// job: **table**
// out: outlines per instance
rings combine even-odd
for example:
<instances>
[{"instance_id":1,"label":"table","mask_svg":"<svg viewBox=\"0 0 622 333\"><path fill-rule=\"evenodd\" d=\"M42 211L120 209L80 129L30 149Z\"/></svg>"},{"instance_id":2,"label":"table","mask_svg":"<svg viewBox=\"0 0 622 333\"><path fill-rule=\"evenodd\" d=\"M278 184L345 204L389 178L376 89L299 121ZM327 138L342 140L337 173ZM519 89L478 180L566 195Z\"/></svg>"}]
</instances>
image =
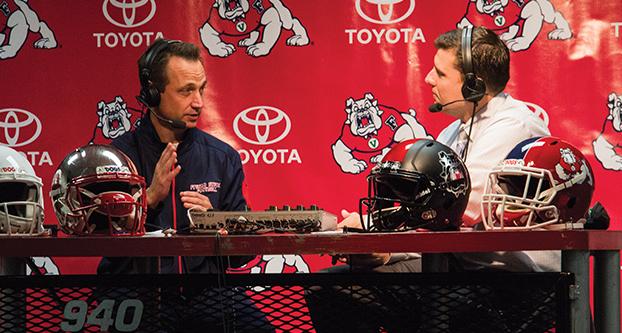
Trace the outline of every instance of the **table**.
<instances>
[{"instance_id":1,"label":"table","mask_svg":"<svg viewBox=\"0 0 622 333\"><path fill-rule=\"evenodd\" d=\"M24 268L19 257L30 256L175 256L245 255L260 254L318 254L386 252L421 252L425 254L456 252L480 252L534 250L562 250L562 270L575 274L576 284L571 296L577 299L571 305L572 324L573 332L589 332L590 320L589 257L594 255L594 321L598 332L611 333L620 333L620 250L622 246L622 231L496 231L440 232L376 233L342 233L243 235L214 236L204 235L175 235L171 237L83 237L79 238L27 237L0 237L0 274L23 274Z\"/></svg>"}]
</instances>

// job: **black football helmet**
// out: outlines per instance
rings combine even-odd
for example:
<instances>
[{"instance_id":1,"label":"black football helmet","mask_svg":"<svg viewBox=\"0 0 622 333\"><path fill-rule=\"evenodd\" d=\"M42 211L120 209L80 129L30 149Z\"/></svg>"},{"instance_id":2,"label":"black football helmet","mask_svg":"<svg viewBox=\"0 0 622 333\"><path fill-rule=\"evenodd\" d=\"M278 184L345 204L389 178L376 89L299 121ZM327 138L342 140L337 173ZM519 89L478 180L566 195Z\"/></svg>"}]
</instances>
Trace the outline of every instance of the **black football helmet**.
<instances>
[{"instance_id":1,"label":"black football helmet","mask_svg":"<svg viewBox=\"0 0 622 333\"><path fill-rule=\"evenodd\" d=\"M457 230L462 222L462 217L467 205L471 189L468 171L458 155L450 148L436 141L427 139L412 139L400 143L394 146L372 170L368 178L368 197L360 199L359 211L362 219L366 218L370 221L362 221L363 226L367 227L372 231L392 231L422 228L433 230Z\"/></svg>"}]
</instances>

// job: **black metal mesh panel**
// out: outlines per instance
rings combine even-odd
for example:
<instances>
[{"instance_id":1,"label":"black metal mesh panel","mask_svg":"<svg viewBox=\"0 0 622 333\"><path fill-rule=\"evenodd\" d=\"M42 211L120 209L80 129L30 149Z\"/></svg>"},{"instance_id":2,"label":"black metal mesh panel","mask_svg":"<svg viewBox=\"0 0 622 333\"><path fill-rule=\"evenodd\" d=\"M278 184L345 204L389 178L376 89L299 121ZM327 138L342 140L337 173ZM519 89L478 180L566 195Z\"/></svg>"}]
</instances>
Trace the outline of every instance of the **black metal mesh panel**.
<instances>
[{"instance_id":1,"label":"black metal mesh panel","mask_svg":"<svg viewBox=\"0 0 622 333\"><path fill-rule=\"evenodd\" d=\"M568 289L573 279L571 275L560 273L514 274L405 274L347 274L229 275L225 278L213 275L55 276L27 277L0 277L0 332L322 332L567 332L569 319Z\"/></svg>"},{"instance_id":2,"label":"black metal mesh panel","mask_svg":"<svg viewBox=\"0 0 622 333\"><path fill-rule=\"evenodd\" d=\"M439 274L396 274L375 282L371 276L357 278L359 283L352 285L334 283L312 286L307 291L307 303L311 312L315 329L319 332L458 332L523 332L527 333L552 332L568 332L569 318L569 286L572 282L572 276L557 273L519 274L484 274L464 273L455 275ZM331 303L330 309L324 306Z\"/></svg>"}]
</instances>

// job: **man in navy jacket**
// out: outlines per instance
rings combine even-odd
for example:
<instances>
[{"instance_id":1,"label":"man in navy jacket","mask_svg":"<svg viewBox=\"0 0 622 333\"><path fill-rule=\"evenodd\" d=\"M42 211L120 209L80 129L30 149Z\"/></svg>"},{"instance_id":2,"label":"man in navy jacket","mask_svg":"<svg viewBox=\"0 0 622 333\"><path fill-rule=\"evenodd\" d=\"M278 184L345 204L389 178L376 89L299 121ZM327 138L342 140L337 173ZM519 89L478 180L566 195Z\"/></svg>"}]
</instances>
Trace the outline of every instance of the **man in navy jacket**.
<instances>
[{"instance_id":1,"label":"man in navy jacket","mask_svg":"<svg viewBox=\"0 0 622 333\"><path fill-rule=\"evenodd\" d=\"M197 46L193 44L166 40L156 40L138 60L141 91L138 99L150 109L138 128L114 140L112 144L130 157L147 183L147 199L148 209L146 225L147 231L164 230L172 228L180 232L189 231L189 221L186 213L187 209L245 210L246 202L242 194L243 172L239 154L229 145L197 128L198 119L204 108L203 94L207 81ZM216 257L185 257L180 262L178 258L162 257L159 269L160 273L220 273ZM130 258L104 258L98 269L98 273L136 273L135 262ZM232 258L229 262L234 266L239 266L253 258Z\"/></svg>"},{"instance_id":2,"label":"man in navy jacket","mask_svg":"<svg viewBox=\"0 0 622 333\"><path fill-rule=\"evenodd\" d=\"M242 192L242 185L244 178L240 156L231 146L197 128L198 119L204 108L203 93L207 83L206 76L197 47L193 44L176 41L157 39L138 60L141 89L138 99L150 110L142 119L139 127L114 140L112 144L130 157L145 180L148 187L146 191L148 209L146 224L146 231L165 230L171 228L186 233L189 229L188 209L243 210L247 207ZM194 302L206 303L233 291L235 300L220 299L233 307L221 310L213 307L193 307L188 305L180 311L173 306L174 300L162 303L166 318L177 317L177 330L192 331L197 328L206 329L210 324L221 325L226 321L217 312L238 312L236 322L228 324L238 326L241 312L252 316L251 325L258 325L250 331L272 330L263 316L241 290L234 288L200 288L194 291L187 287L184 291L184 300L189 298ZM223 274L228 266L239 267L254 257L197 257L166 257L147 259L152 262L144 267L145 259L127 257L115 258L103 258L98 268L98 274L159 273L210 273ZM243 331L249 327L237 327L236 331ZM256 314L249 313L248 308L253 308ZM182 329L178 324L186 325Z\"/></svg>"}]
</instances>

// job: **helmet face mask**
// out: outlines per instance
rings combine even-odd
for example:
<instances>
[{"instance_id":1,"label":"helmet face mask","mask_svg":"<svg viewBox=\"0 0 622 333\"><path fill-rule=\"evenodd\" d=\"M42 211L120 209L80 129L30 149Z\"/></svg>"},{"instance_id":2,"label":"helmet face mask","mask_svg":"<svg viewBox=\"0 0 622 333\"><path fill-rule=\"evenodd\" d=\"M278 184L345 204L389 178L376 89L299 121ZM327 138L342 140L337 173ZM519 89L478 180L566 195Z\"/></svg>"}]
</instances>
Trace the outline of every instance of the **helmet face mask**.
<instances>
[{"instance_id":1,"label":"helmet face mask","mask_svg":"<svg viewBox=\"0 0 622 333\"><path fill-rule=\"evenodd\" d=\"M26 158L11 148L4 146L0 146L0 187L3 189L0 192L0 234L26 236L40 235L44 233L43 226L43 212L42 183L40 178L35 175L34 170Z\"/></svg>"},{"instance_id":2,"label":"helmet face mask","mask_svg":"<svg viewBox=\"0 0 622 333\"><path fill-rule=\"evenodd\" d=\"M360 200L359 209L362 225L376 231L385 231L406 230L423 228L433 230L456 230L460 226L470 191L470 180L465 166L451 149L435 141L426 139L415 139L405 141L394 146L372 170L368 178L368 196ZM364 221L365 215L369 221Z\"/></svg>"},{"instance_id":3,"label":"helmet face mask","mask_svg":"<svg viewBox=\"0 0 622 333\"><path fill-rule=\"evenodd\" d=\"M144 225L146 214L146 190L144 178L138 175L135 166L129 158L115 148L101 145L91 145L80 148L67 156L56 172L53 181L51 195L55 211L61 227L65 233L75 235L112 235L116 236L144 234Z\"/></svg>"},{"instance_id":4,"label":"helmet face mask","mask_svg":"<svg viewBox=\"0 0 622 333\"><path fill-rule=\"evenodd\" d=\"M495 220L494 224L505 227L531 227L537 219L543 226L556 223L558 216L557 208L550 203L555 195L555 189L551 187L552 177L547 170L540 170L528 167L506 166L501 166L495 168L489 175L489 187L484 195L487 211L485 216L490 216Z\"/></svg>"},{"instance_id":5,"label":"helmet face mask","mask_svg":"<svg viewBox=\"0 0 622 333\"><path fill-rule=\"evenodd\" d=\"M527 139L515 147L505 160L492 170L489 176L482 199L482 217L486 229L508 229L512 230L544 228L549 229L571 229L582 228L585 215L589 206L594 188L593 178L591 168L580 151L568 143L553 137Z\"/></svg>"}]
</instances>

